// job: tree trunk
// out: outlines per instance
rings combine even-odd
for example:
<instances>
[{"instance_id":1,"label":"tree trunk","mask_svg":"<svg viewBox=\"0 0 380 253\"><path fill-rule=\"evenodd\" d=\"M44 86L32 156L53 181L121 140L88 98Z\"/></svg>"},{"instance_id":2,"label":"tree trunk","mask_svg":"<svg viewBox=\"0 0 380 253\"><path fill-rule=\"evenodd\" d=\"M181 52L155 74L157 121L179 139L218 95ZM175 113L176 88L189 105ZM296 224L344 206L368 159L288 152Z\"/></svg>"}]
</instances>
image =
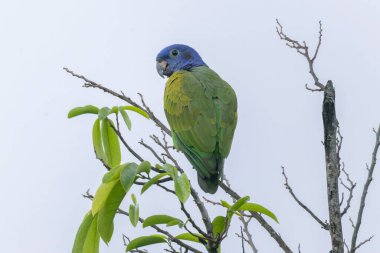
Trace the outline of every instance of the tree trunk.
<instances>
[{"instance_id":1,"label":"tree trunk","mask_svg":"<svg viewBox=\"0 0 380 253\"><path fill-rule=\"evenodd\" d=\"M344 253L344 248L343 235L341 221L341 217L339 197L339 185L338 181L340 172L339 159L337 149L337 136L338 120L336 119L335 102L335 92L332 81L328 81L324 91L323 112L322 112L324 128L324 138L325 156L326 166L327 188L328 199L330 232L332 247L332 253Z\"/></svg>"}]
</instances>

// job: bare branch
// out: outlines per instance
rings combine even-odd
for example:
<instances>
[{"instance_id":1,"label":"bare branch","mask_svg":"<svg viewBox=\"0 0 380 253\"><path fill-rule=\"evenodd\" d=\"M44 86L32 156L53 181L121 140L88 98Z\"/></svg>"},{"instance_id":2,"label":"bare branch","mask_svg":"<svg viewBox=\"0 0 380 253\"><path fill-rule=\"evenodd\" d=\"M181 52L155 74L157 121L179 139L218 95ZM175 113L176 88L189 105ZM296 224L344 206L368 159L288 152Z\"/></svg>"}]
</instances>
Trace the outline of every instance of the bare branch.
<instances>
[{"instance_id":1,"label":"bare branch","mask_svg":"<svg viewBox=\"0 0 380 253\"><path fill-rule=\"evenodd\" d=\"M368 192L369 187L373 179L373 174L376 164L377 159L377 155L380 144L380 124L376 132L374 129L375 135L375 143L374 148L372 154L372 159L370 167L367 166L368 175L365 183L363 189L361 196L360 204L357 217L356 224L355 224L351 242L351 248L350 253L354 253L358 247L356 245L357 241L357 237L360 229L362 218L365 206L366 197Z\"/></svg>"},{"instance_id":2,"label":"bare branch","mask_svg":"<svg viewBox=\"0 0 380 253\"><path fill-rule=\"evenodd\" d=\"M208 203L212 204L213 205L217 205L222 206L222 204L221 203L210 200L203 196L203 199Z\"/></svg>"},{"instance_id":3,"label":"bare branch","mask_svg":"<svg viewBox=\"0 0 380 253\"><path fill-rule=\"evenodd\" d=\"M306 90L308 90L312 92L320 92L324 90L319 88L320 89L314 89L309 87L307 83L305 85Z\"/></svg>"},{"instance_id":4,"label":"bare branch","mask_svg":"<svg viewBox=\"0 0 380 253\"><path fill-rule=\"evenodd\" d=\"M242 227L239 228L241 229L240 234L236 233L236 234L240 239L241 237L242 252L243 253L245 253L245 249L244 242L247 242L247 240L244 236Z\"/></svg>"},{"instance_id":5,"label":"bare branch","mask_svg":"<svg viewBox=\"0 0 380 253\"><path fill-rule=\"evenodd\" d=\"M119 93L112 90L87 78L82 75L79 75L75 73L69 69L65 67L64 70L73 76L83 80L85 81L85 83L82 87L90 88L88 87L95 88L102 90L106 93L110 94L134 106L146 112L149 116L152 121L159 127L169 135L171 136L171 132L154 114L143 102L143 106L142 106L138 104L130 98L124 95L123 91Z\"/></svg>"},{"instance_id":6,"label":"bare branch","mask_svg":"<svg viewBox=\"0 0 380 253\"><path fill-rule=\"evenodd\" d=\"M111 127L117 135L122 142L123 144L131 154L141 162L145 160L135 151L130 147L124 138L119 130L115 128L111 123L110 125ZM152 166L151 169L156 172L158 173L162 173L166 171L164 171L160 170Z\"/></svg>"},{"instance_id":7,"label":"bare branch","mask_svg":"<svg viewBox=\"0 0 380 253\"><path fill-rule=\"evenodd\" d=\"M257 253L258 251L253 241L252 235L249 230L248 228L249 222L250 222L252 218L245 219L244 216L239 217L239 218L243 225L243 227L241 227L241 235L245 240L248 244L252 250L253 253ZM239 212L242 214L245 212ZM243 235L243 231L244 233L246 236ZM243 245L243 242L242 243Z\"/></svg>"},{"instance_id":8,"label":"bare branch","mask_svg":"<svg viewBox=\"0 0 380 253\"><path fill-rule=\"evenodd\" d=\"M353 221L351 217L349 217L350 225L351 223L352 228L355 228L355 226Z\"/></svg>"},{"instance_id":9,"label":"bare branch","mask_svg":"<svg viewBox=\"0 0 380 253\"><path fill-rule=\"evenodd\" d=\"M137 158L140 162L144 161L144 159L131 148L127 143L123 137L120 131L113 126L113 124L110 124L111 127L118 136L120 140L121 140L123 144L131 154Z\"/></svg>"},{"instance_id":10,"label":"bare branch","mask_svg":"<svg viewBox=\"0 0 380 253\"><path fill-rule=\"evenodd\" d=\"M320 45L321 47L322 37L322 31L323 31L322 27L322 23L323 22L319 21L319 33L318 44L315 52L313 57L312 58L311 60L313 63L316 58L319 51Z\"/></svg>"},{"instance_id":11,"label":"bare branch","mask_svg":"<svg viewBox=\"0 0 380 253\"><path fill-rule=\"evenodd\" d=\"M181 201L181 209L184 213L188 219L188 220L195 229L202 235L206 238L211 239L208 234L207 234L195 223L190 214L186 209L183 203ZM195 235L202 243L203 239L203 238L196 235Z\"/></svg>"},{"instance_id":12,"label":"bare branch","mask_svg":"<svg viewBox=\"0 0 380 253\"><path fill-rule=\"evenodd\" d=\"M280 23L278 19L276 19L277 26L276 29L277 33L282 41L283 40L284 40L287 46L294 49L300 54L304 56L308 62L309 69L309 73L310 73L314 80L314 85L318 87L318 89L313 89L309 88L306 83L306 89L314 92L315 91L323 91L325 87L319 80L315 72L314 67L314 62L316 58L320 48L322 40L322 24L320 20L319 23L319 35L318 44L314 54L312 58L311 56L310 58L309 49L305 41L302 42L302 44L298 41L293 39L286 35L284 31L283 32L283 27Z\"/></svg>"},{"instance_id":13,"label":"bare branch","mask_svg":"<svg viewBox=\"0 0 380 253\"><path fill-rule=\"evenodd\" d=\"M311 217L319 223L323 229L328 230L329 230L329 224L326 222L324 222L319 218L304 204L299 200L293 191L293 190L289 184L287 175L286 175L284 166L281 166L283 175L285 180L285 184L284 184L286 188L289 192L293 198L297 203L299 205L308 213L312 216Z\"/></svg>"},{"instance_id":14,"label":"bare branch","mask_svg":"<svg viewBox=\"0 0 380 253\"><path fill-rule=\"evenodd\" d=\"M365 244L366 243L370 241L371 241L371 239L375 236L373 235L371 236L357 245L355 248L355 251L354 252L359 248Z\"/></svg>"},{"instance_id":15,"label":"bare branch","mask_svg":"<svg viewBox=\"0 0 380 253\"><path fill-rule=\"evenodd\" d=\"M166 162L165 160L158 155L154 149L143 141L143 139L141 139L139 143L140 144L149 150L156 158L160 163L165 164Z\"/></svg>"},{"instance_id":16,"label":"bare branch","mask_svg":"<svg viewBox=\"0 0 380 253\"><path fill-rule=\"evenodd\" d=\"M343 180L341 178L340 181L341 185L349 192L349 196L346 202L346 206L345 207L341 213L341 217L346 214L351 205L351 201L353 197L353 191L356 186L356 182L355 184L350 178L349 175L346 171L343 163L342 172L345 174L347 182L349 182L350 186L347 186L344 182L343 184ZM342 200L343 202L343 197Z\"/></svg>"}]
</instances>

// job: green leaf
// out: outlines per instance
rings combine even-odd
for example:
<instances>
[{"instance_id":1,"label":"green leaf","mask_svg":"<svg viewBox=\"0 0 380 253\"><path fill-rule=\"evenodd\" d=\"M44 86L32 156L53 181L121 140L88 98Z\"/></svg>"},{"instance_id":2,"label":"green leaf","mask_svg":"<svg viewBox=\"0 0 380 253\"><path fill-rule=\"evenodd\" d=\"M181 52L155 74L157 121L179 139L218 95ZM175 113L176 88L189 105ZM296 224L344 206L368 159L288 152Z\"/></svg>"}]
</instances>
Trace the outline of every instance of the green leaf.
<instances>
[{"instance_id":1,"label":"green leaf","mask_svg":"<svg viewBox=\"0 0 380 253\"><path fill-rule=\"evenodd\" d=\"M240 216L242 215L238 212L237 211L241 206L247 202L250 198L249 196L246 196L239 199L230 207L228 211L228 215L227 215L229 220L231 220L233 214Z\"/></svg>"},{"instance_id":2,"label":"green leaf","mask_svg":"<svg viewBox=\"0 0 380 253\"><path fill-rule=\"evenodd\" d=\"M136 197L132 192L131 197L132 201L135 205L137 202L137 201Z\"/></svg>"},{"instance_id":3,"label":"green leaf","mask_svg":"<svg viewBox=\"0 0 380 253\"><path fill-rule=\"evenodd\" d=\"M162 169L169 173L169 174L173 179L177 177L178 177L178 170L173 166L169 164L165 164L162 166L160 166L160 169ZM156 166L157 168L157 165Z\"/></svg>"},{"instance_id":4,"label":"green leaf","mask_svg":"<svg viewBox=\"0 0 380 253\"><path fill-rule=\"evenodd\" d=\"M100 236L97 229L98 215L95 215L95 216L88 231L86 239L83 246L83 250L82 253L99 253L99 246Z\"/></svg>"},{"instance_id":5,"label":"green leaf","mask_svg":"<svg viewBox=\"0 0 380 253\"><path fill-rule=\"evenodd\" d=\"M184 240L200 243L199 238L189 233L184 233L176 236L174 237L177 239ZM196 234L197 236L202 237L200 234Z\"/></svg>"},{"instance_id":6,"label":"green leaf","mask_svg":"<svg viewBox=\"0 0 380 253\"><path fill-rule=\"evenodd\" d=\"M97 231L97 215L93 216L90 210L85 216L78 230L73 247L72 252L73 253L98 253L99 251L99 235Z\"/></svg>"},{"instance_id":7,"label":"green leaf","mask_svg":"<svg viewBox=\"0 0 380 253\"><path fill-rule=\"evenodd\" d=\"M107 107L105 107L101 108L98 112L98 117L101 121L102 120L106 119L109 114L111 113L111 109Z\"/></svg>"},{"instance_id":8,"label":"green leaf","mask_svg":"<svg viewBox=\"0 0 380 253\"><path fill-rule=\"evenodd\" d=\"M176 221L182 224L184 223L179 219L171 216L165 215L154 215L145 219L143 223L143 228L148 227L153 225L162 224L167 224L171 222Z\"/></svg>"},{"instance_id":9,"label":"green leaf","mask_svg":"<svg viewBox=\"0 0 380 253\"><path fill-rule=\"evenodd\" d=\"M128 163L124 163L111 169L111 170L104 174L103 179L102 177L102 182L105 183L119 179L121 170L128 165L126 164Z\"/></svg>"},{"instance_id":10,"label":"green leaf","mask_svg":"<svg viewBox=\"0 0 380 253\"><path fill-rule=\"evenodd\" d=\"M185 225L184 224L182 221L178 220L174 220L172 221L167 223L166 225L167 227L174 226L178 225L179 228L181 228Z\"/></svg>"},{"instance_id":11,"label":"green leaf","mask_svg":"<svg viewBox=\"0 0 380 253\"><path fill-rule=\"evenodd\" d=\"M95 215L104 205L105 204L107 199L118 180L114 180L107 183L102 183L98 188L95 194L95 196L92 202L92 214Z\"/></svg>"},{"instance_id":12,"label":"green leaf","mask_svg":"<svg viewBox=\"0 0 380 253\"><path fill-rule=\"evenodd\" d=\"M135 163L129 163L121 170L120 175L120 180L125 192L128 192L135 180L137 173L137 164Z\"/></svg>"},{"instance_id":13,"label":"green leaf","mask_svg":"<svg viewBox=\"0 0 380 253\"><path fill-rule=\"evenodd\" d=\"M116 115L119 111L119 107L117 106L113 106L110 111L110 114L115 113Z\"/></svg>"},{"instance_id":14,"label":"green leaf","mask_svg":"<svg viewBox=\"0 0 380 253\"><path fill-rule=\"evenodd\" d=\"M225 229L226 223L226 217L222 216L217 216L217 218L216 216L212 222L213 227L213 231L215 237L216 237L221 234L222 234Z\"/></svg>"},{"instance_id":15,"label":"green leaf","mask_svg":"<svg viewBox=\"0 0 380 253\"><path fill-rule=\"evenodd\" d=\"M131 121L128 115L125 111L126 110L124 110L120 108L120 110L119 110L123 118L125 123L127 126L130 131L131 129Z\"/></svg>"},{"instance_id":16,"label":"green leaf","mask_svg":"<svg viewBox=\"0 0 380 253\"><path fill-rule=\"evenodd\" d=\"M146 183L143 186L141 190L141 194L142 194L154 184L159 181L162 177L167 176L170 174L168 173L164 172L166 173L162 173L157 175L151 179Z\"/></svg>"},{"instance_id":17,"label":"green leaf","mask_svg":"<svg viewBox=\"0 0 380 253\"><path fill-rule=\"evenodd\" d=\"M177 196L182 203L185 203L188 198L189 198L190 194L190 183L185 173L184 173L179 176L174 178L175 190L175 192Z\"/></svg>"},{"instance_id":18,"label":"green leaf","mask_svg":"<svg viewBox=\"0 0 380 253\"><path fill-rule=\"evenodd\" d=\"M104 152L102 142L100 126L100 122L99 119L96 119L94 123L93 128L92 134L93 144L96 155L97 158L102 160L105 162Z\"/></svg>"},{"instance_id":19,"label":"green leaf","mask_svg":"<svg viewBox=\"0 0 380 253\"><path fill-rule=\"evenodd\" d=\"M222 206L228 209L232 206L227 202L223 200L220 201L220 202Z\"/></svg>"},{"instance_id":20,"label":"green leaf","mask_svg":"<svg viewBox=\"0 0 380 253\"><path fill-rule=\"evenodd\" d=\"M98 231L103 241L107 244L110 240L112 236L114 227L113 222L116 212L126 194L126 193L121 185L120 181L117 180L115 185L109 195L105 203L99 212L98 217Z\"/></svg>"},{"instance_id":21,"label":"green leaf","mask_svg":"<svg viewBox=\"0 0 380 253\"><path fill-rule=\"evenodd\" d=\"M112 121L106 118L102 120L101 129L103 144L105 152L106 162L108 166L112 168L116 166L120 165L121 160L121 156L119 140L118 137L115 132L112 128L110 124L113 124Z\"/></svg>"},{"instance_id":22,"label":"green leaf","mask_svg":"<svg viewBox=\"0 0 380 253\"><path fill-rule=\"evenodd\" d=\"M160 243L166 243L166 238L165 236L156 234L157 235L144 236L133 239L127 246L126 251L130 251L137 248L149 245Z\"/></svg>"},{"instance_id":23,"label":"green leaf","mask_svg":"<svg viewBox=\"0 0 380 253\"><path fill-rule=\"evenodd\" d=\"M128 110L133 111L143 116L148 119L150 118L147 112L138 108L134 106L121 106L120 108L124 110Z\"/></svg>"},{"instance_id":24,"label":"green leaf","mask_svg":"<svg viewBox=\"0 0 380 253\"><path fill-rule=\"evenodd\" d=\"M94 217L93 218L92 214L90 210L85 216L78 230L74 243L72 251L72 253L82 253L83 248L88 232Z\"/></svg>"},{"instance_id":25,"label":"green leaf","mask_svg":"<svg viewBox=\"0 0 380 253\"><path fill-rule=\"evenodd\" d=\"M88 106L81 107L77 107L70 110L68 114L68 118L72 118L83 114L98 114L99 109L96 107L92 105L86 105Z\"/></svg>"},{"instance_id":26,"label":"green leaf","mask_svg":"<svg viewBox=\"0 0 380 253\"><path fill-rule=\"evenodd\" d=\"M230 207L230 211L234 212L235 211L236 211L244 204L248 201L249 201L250 197L248 196L244 196L246 197L243 197L238 200Z\"/></svg>"},{"instance_id":27,"label":"green leaf","mask_svg":"<svg viewBox=\"0 0 380 253\"><path fill-rule=\"evenodd\" d=\"M238 210L245 211L249 211L261 213L271 218L278 223L280 222L278 220L274 213L271 212L271 211L264 207L258 204L254 203L246 203L242 205Z\"/></svg>"},{"instance_id":28,"label":"green leaf","mask_svg":"<svg viewBox=\"0 0 380 253\"><path fill-rule=\"evenodd\" d=\"M131 223L135 228L138 223L139 219L139 205L137 204L133 205L131 204L129 208L129 216Z\"/></svg>"},{"instance_id":29,"label":"green leaf","mask_svg":"<svg viewBox=\"0 0 380 253\"><path fill-rule=\"evenodd\" d=\"M151 169L151 165L149 161L145 161L141 162L138 166L137 171L137 173L141 173L144 172L148 174L149 174Z\"/></svg>"}]
</instances>

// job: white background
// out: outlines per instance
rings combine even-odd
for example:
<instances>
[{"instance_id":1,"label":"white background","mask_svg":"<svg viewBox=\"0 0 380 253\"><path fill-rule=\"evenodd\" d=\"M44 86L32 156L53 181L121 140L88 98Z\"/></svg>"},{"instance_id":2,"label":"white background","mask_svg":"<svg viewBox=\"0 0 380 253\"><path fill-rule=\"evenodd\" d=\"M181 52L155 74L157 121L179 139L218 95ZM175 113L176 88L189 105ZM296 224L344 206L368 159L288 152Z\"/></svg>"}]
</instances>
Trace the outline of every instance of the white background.
<instances>
[{"instance_id":1,"label":"white background","mask_svg":"<svg viewBox=\"0 0 380 253\"><path fill-rule=\"evenodd\" d=\"M91 129L94 116L84 116L70 120L65 116L72 107L93 104L99 106L124 105L121 101L97 90L81 88L82 82L64 72L61 67L67 67L115 90L122 90L137 101L137 92L142 92L151 107L164 122L162 97L165 81L158 76L155 69L155 56L163 47L175 43L184 43L193 46L210 66L235 88L239 103L239 120L231 153L225 164L225 171L235 189L242 195L250 195L253 201L263 204L277 214L280 224L269 221L294 251L301 242L302 252L327 252L329 248L329 235L294 202L284 188L280 167L284 165L296 193L323 220L327 219L321 111L322 94L307 92L304 87L305 83L312 84L305 59L284 45L275 32L275 19L279 18L288 34L315 47L318 34L318 21L322 20L324 29L323 42L315 68L322 82L333 79L337 95L337 113L344 138L342 158L353 179L358 182L352 209L344 219L344 237L349 242L352 229L347 219L350 215L355 221L359 195L366 175L365 164L369 162L374 142L373 128L380 124L380 76L379 71L380 49L380 5L378 1L206 1L202 0L120 1L1 1L0 6L0 106L1 110L0 141L0 252L15 253L70 252L78 226L91 203L80 196L89 188L94 192L105 170L94 157L91 141ZM380 188L378 167L369 193L359 241L376 234L372 242L363 247L359 252L379 252L380 205L378 199ZM175 199L167 199L164 191L156 190L138 197L143 218L153 214L166 213L182 217ZM124 252L121 237L122 232L133 238L155 232L148 229L133 230L127 218L118 216L115 221L115 233L109 247L101 245L101 252ZM127 140L141 153L148 153L136 143L142 138L148 142L150 133L157 133L152 123L132 113L133 128L131 132L124 132ZM256 223L252 221L251 228L256 245L260 252L282 252L270 236ZM233 234L239 230L237 220L223 246L223 252L241 252L240 240ZM183 161L190 178L195 181L196 175L187 163ZM211 200L228 199L221 190L216 196L208 196ZM213 216L224 213L222 209L211 207ZM123 152L123 161L135 161L129 154ZM146 247L153 252L163 252L161 247ZM128 195L122 206L127 207L131 199ZM195 210L189 200L188 207ZM152 155L145 156L153 162Z\"/></svg>"}]
</instances>

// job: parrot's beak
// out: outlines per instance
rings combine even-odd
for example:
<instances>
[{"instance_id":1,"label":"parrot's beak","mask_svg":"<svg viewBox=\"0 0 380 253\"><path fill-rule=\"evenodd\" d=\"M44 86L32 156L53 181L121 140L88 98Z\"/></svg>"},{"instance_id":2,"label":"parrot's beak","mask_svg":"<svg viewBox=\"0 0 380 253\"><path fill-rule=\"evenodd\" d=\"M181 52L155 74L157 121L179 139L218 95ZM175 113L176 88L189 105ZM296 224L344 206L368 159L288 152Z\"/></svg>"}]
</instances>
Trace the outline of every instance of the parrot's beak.
<instances>
[{"instance_id":1,"label":"parrot's beak","mask_svg":"<svg viewBox=\"0 0 380 253\"><path fill-rule=\"evenodd\" d=\"M156 68L159 75L163 78L164 78L164 74L168 64L165 60L159 59L158 59L156 63Z\"/></svg>"}]
</instances>

